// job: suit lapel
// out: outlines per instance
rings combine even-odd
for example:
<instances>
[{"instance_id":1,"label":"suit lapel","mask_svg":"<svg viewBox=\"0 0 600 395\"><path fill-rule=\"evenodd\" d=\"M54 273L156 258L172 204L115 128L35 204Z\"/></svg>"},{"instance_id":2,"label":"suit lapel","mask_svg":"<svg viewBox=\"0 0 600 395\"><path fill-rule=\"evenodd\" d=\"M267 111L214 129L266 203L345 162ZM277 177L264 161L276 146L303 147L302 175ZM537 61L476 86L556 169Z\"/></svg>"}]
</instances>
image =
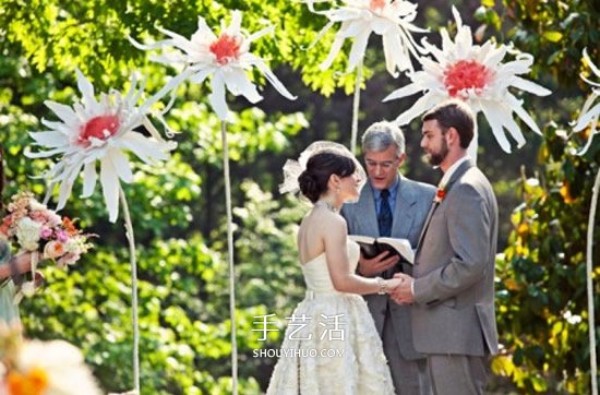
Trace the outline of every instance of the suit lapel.
<instances>
[{"instance_id":1,"label":"suit lapel","mask_svg":"<svg viewBox=\"0 0 600 395\"><path fill-rule=\"evenodd\" d=\"M421 246L424 238L427 232L429 225L434 214L436 210L443 202L436 202L434 194L434 201L433 201L425 222L417 245L416 256L420 251ZM456 170L452 175L445 189L447 195L452 187L456 181L464 175L468 169L474 165L470 159L462 163ZM416 264L416 258L415 261Z\"/></svg>"},{"instance_id":2,"label":"suit lapel","mask_svg":"<svg viewBox=\"0 0 600 395\"><path fill-rule=\"evenodd\" d=\"M377 220L377 216L372 186L368 183L362 188L360 200L357 202L356 213L362 213L359 218L361 230L362 228L366 234L379 235L379 230Z\"/></svg>"},{"instance_id":3,"label":"suit lapel","mask_svg":"<svg viewBox=\"0 0 600 395\"><path fill-rule=\"evenodd\" d=\"M411 207L415 202L415 197L413 188L409 183L404 181L403 177L400 176L398 186L398 192L397 192L395 205L393 213L392 236L397 237L404 238L408 237L413 221L415 214Z\"/></svg>"}]
</instances>

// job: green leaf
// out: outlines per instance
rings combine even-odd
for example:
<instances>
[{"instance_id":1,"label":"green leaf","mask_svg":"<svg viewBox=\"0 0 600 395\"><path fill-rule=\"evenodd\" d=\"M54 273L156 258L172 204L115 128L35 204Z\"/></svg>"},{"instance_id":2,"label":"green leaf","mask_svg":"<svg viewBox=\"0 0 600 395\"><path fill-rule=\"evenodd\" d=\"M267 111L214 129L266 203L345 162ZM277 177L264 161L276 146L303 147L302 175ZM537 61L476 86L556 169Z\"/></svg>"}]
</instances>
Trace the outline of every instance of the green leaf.
<instances>
[{"instance_id":1,"label":"green leaf","mask_svg":"<svg viewBox=\"0 0 600 395\"><path fill-rule=\"evenodd\" d=\"M551 42L558 42L563 38L563 34L561 32L555 31L547 31L543 33L543 37L547 40Z\"/></svg>"}]
</instances>

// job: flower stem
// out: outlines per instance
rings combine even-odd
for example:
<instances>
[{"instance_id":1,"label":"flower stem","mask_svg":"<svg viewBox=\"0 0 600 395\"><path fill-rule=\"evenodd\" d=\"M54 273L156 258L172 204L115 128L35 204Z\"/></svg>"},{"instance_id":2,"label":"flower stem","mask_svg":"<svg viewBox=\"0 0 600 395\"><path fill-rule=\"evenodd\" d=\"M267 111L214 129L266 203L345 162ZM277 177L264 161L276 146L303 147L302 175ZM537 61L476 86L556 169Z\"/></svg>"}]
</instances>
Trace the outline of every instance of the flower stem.
<instances>
[{"instance_id":1,"label":"flower stem","mask_svg":"<svg viewBox=\"0 0 600 395\"><path fill-rule=\"evenodd\" d=\"M591 374L591 379L592 395L598 395L597 371L596 348L596 337L595 324L594 303L593 280L592 274L593 266L593 255L594 225L600 186L600 169L599 169L593 186L591 204L590 208L587 235L586 268L587 287L588 307L588 322L589 332L590 352Z\"/></svg>"},{"instance_id":2,"label":"flower stem","mask_svg":"<svg viewBox=\"0 0 600 395\"><path fill-rule=\"evenodd\" d=\"M360 95L360 88L362 80L362 68L363 64L361 60L357 66L356 71L356 77L354 90L353 107L353 111L351 131L351 151L354 155L356 152L357 139L358 129L358 119L359 115Z\"/></svg>"},{"instance_id":3,"label":"flower stem","mask_svg":"<svg viewBox=\"0 0 600 395\"><path fill-rule=\"evenodd\" d=\"M139 334L138 311L138 296L137 265L135 243L134 232L128 205L126 197L120 183L119 185L119 195L123 209L125 223L126 235L129 245L132 285L132 310L133 332L133 364L134 376L135 394L140 394L140 379L139 356Z\"/></svg>"},{"instance_id":4,"label":"flower stem","mask_svg":"<svg viewBox=\"0 0 600 395\"><path fill-rule=\"evenodd\" d=\"M235 306L235 278L234 263L233 226L231 196L231 185L229 167L229 162L227 138L226 121L221 121L221 133L223 149L223 163L225 186L227 222L227 239L228 251L229 273L229 294L230 310L231 332L231 340L232 352L231 356L232 368L232 394L237 395L238 391L237 386L238 382L237 350L236 329Z\"/></svg>"}]
</instances>

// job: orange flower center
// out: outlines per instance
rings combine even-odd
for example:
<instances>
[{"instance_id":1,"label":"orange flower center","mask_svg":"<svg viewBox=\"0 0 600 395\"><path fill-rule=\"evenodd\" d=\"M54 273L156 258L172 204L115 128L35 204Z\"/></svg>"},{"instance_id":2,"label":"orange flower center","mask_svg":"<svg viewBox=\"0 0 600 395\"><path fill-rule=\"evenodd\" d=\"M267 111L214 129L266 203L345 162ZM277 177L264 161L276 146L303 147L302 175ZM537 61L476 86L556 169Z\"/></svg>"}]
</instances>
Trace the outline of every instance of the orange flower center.
<instances>
[{"instance_id":1,"label":"orange flower center","mask_svg":"<svg viewBox=\"0 0 600 395\"><path fill-rule=\"evenodd\" d=\"M451 97L455 97L461 94L464 90L473 89L478 93L489 83L492 77L492 72L483 65L473 60L460 60L446 69L444 72L444 84L448 93Z\"/></svg>"},{"instance_id":2,"label":"orange flower center","mask_svg":"<svg viewBox=\"0 0 600 395\"><path fill-rule=\"evenodd\" d=\"M8 393L12 395L42 395L48 387L49 380L45 371L40 368L33 368L25 374L20 373L12 370L7 376L6 380L8 388Z\"/></svg>"},{"instance_id":3,"label":"orange flower center","mask_svg":"<svg viewBox=\"0 0 600 395\"><path fill-rule=\"evenodd\" d=\"M385 0L370 0L370 8L373 12L374 11L378 9L383 9L385 5Z\"/></svg>"},{"instance_id":4,"label":"orange flower center","mask_svg":"<svg viewBox=\"0 0 600 395\"><path fill-rule=\"evenodd\" d=\"M78 139L78 143L86 147L90 145L90 139L94 138L101 140L105 140L114 135L119 130L120 121L117 115L104 115L102 116L98 116L91 119L82 127Z\"/></svg>"},{"instance_id":5,"label":"orange flower center","mask_svg":"<svg viewBox=\"0 0 600 395\"><path fill-rule=\"evenodd\" d=\"M67 233L72 236L78 233L73 221L69 218L67 217L63 217L62 224Z\"/></svg>"},{"instance_id":6,"label":"orange flower center","mask_svg":"<svg viewBox=\"0 0 600 395\"><path fill-rule=\"evenodd\" d=\"M220 65L224 65L228 63L232 60L238 59L240 50L241 42L240 38L233 36L223 34L214 42L210 45L209 49L215 56L217 61Z\"/></svg>"}]
</instances>

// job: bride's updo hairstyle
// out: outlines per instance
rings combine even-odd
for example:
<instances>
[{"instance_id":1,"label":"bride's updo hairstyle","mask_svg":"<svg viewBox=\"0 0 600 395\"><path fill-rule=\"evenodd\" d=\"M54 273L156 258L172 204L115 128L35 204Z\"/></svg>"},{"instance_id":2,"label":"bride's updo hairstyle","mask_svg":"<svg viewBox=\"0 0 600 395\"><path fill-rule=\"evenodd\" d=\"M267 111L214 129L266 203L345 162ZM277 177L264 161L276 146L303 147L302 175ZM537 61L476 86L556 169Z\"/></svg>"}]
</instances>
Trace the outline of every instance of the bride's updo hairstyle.
<instances>
[{"instance_id":1,"label":"bride's updo hairstyle","mask_svg":"<svg viewBox=\"0 0 600 395\"><path fill-rule=\"evenodd\" d=\"M328 182L331 175L334 174L342 178L350 176L354 174L356 170L355 162L352 158L333 152L324 151L313 155L309 159L305 169L298 178L298 182L301 193L314 204L328 189Z\"/></svg>"}]
</instances>

